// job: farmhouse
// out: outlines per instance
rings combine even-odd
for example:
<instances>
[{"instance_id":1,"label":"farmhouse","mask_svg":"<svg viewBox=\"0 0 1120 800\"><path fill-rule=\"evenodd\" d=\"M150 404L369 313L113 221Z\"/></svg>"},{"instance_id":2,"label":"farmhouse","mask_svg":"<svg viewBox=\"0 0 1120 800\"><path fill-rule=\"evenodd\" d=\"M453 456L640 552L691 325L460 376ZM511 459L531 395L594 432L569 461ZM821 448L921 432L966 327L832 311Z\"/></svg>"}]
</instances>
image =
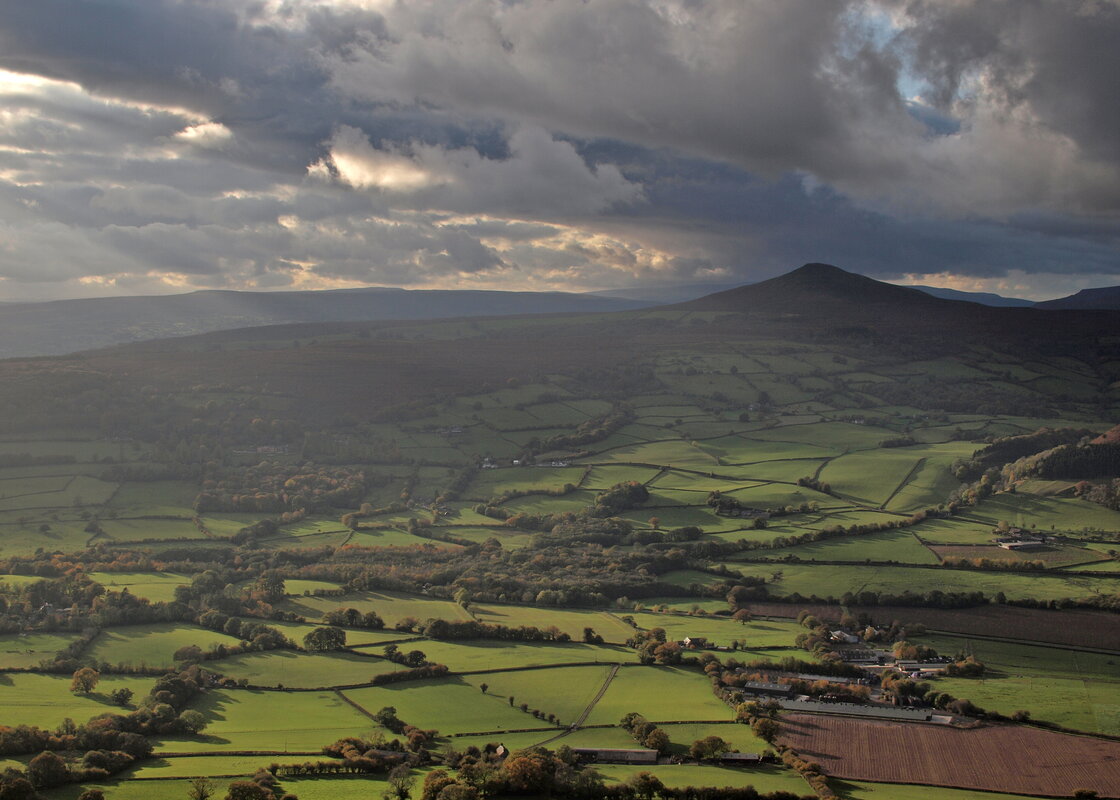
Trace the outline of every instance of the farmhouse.
<instances>
[{"instance_id":1,"label":"farmhouse","mask_svg":"<svg viewBox=\"0 0 1120 800\"><path fill-rule=\"evenodd\" d=\"M687 637L680 641L681 646L692 649L701 649L707 646L707 641L706 637Z\"/></svg>"},{"instance_id":2,"label":"farmhouse","mask_svg":"<svg viewBox=\"0 0 1120 800\"><path fill-rule=\"evenodd\" d=\"M582 748L573 748L573 752L582 760L594 763L647 764L656 764L658 757L657 750L639 749Z\"/></svg>"},{"instance_id":3,"label":"farmhouse","mask_svg":"<svg viewBox=\"0 0 1120 800\"><path fill-rule=\"evenodd\" d=\"M837 630L831 632L830 636L833 641L849 644L857 644L861 640L856 635L843 630Z\"/></svg>"}]
</instances>

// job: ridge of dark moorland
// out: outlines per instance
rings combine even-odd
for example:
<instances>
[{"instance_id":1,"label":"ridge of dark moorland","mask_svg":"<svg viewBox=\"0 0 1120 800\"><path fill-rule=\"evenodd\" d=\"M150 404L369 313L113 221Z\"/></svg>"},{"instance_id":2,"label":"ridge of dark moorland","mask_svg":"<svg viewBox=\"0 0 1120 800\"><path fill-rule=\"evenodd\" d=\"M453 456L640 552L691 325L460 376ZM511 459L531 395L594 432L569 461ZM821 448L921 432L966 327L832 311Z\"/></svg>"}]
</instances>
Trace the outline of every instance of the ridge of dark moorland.
<instances>
[{"instance_id":1,"label":"ridge of dark moorland","mask_svg":"<svg viewBox=\"0 0 1120 800\"><path fill-rule=\"evenodd\" d=\"M175 295L95 298L0 305L0 358L53 355L126 343L275 324L389 320L406 320L526 314L617 311L647 306L648 302L563 292L515 292L472 290L410 290L395 288L372 287L355 289L266 292L207 290Z\"/></svg>"}]
</instances>

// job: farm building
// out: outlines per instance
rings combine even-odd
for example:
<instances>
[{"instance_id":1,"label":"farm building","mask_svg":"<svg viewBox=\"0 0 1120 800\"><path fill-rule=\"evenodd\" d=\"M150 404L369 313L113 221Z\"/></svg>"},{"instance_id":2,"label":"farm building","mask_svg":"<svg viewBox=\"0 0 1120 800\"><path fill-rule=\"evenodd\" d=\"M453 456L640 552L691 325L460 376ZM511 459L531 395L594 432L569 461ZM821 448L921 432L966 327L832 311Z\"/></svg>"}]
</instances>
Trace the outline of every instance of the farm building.
<instances>
[{"instance_id":1,"label":"farm building","mask_svg":"<svg viewBox=\"0 0 1120 800\"><path fill-rule=\"evenodd\" d=\"M741 688L745 693L758 695L781 696L789 697L792 692L790 685L784 684L752 681L748 681L743 684Z\"/></svg>"},{"instance_id":2,"label":"farm building","mask_svg":"<svg viewBox=\"0 0 1120 800\"><path fill-rule=\"evenodd\" d=\"M888 651L883 650L861 649L845 649L840 651L841 659L846 663L866 666L869 665L880 665L885 663L889 660L893 660L893 654Z\"/></svg>"},{"instance_id":3,"label":"farm building","mask_svg":"<svg viewBox=\"0 0 1120 800\"><path fill-rule=\"evenodd\" d=\"M720 755L719 758L720 763L731 765L737 765L756 764L761 762L761 755L752 753L728 752Z\"/></svg>"},{"instance_id":4,"label":"farm building","mask_svg":"<svg viewBox=\"0 0 1120 800\"><path fill-rule=\"evenodd\" d=\"M584 748L573 748L573 752L582 760L590 762L630 764L656 764L658 757L657 750L639 749Z\"/></svg>"},{"instance_id":5,"label":"farm building","mask_svg":"<svg viewBox=\"0 0 1120 800\"><path fill-rule=\"evenodd\" d=\"M707 646L707 641L706 637L686 637L679 643L684 647L692 649L701 649Z\"/></svg>"},{"instance_id":6,"label":"farm building","mask_svg":"<svg viewBox=\"0 0 1120 800\"><path fill-rule=\"evenodd\" d=\"M849 644L856 644L860 641L859 637L854 634L841 630L831 631L830 637L834 641Z\"/></svg>"},{"instance_id":7,"label":"farm building","mask_svg":"<svg viewBox=\"0 0 1120 800\"><path fill-rule=\"evenodd\" d=\"M996 539L997 544L1000 548L1008 550L1024 550L1041 548L1046 546L1045 542L1038 539L1025 538L1023 539Z\"/></svg>"},{"instance_id":8,"label":"farm building","mask_svg":"<svg viewBox=\"0 0 1120 800\"><path fill-rule=\"evenodd\" d=\"M910 708L906 707L865 705L850 703L832 703L783 699L778 701L784 710L827 714L837 714L903 721L930 721L934 710L926 708Z\"/></svg>"}]
</instances>

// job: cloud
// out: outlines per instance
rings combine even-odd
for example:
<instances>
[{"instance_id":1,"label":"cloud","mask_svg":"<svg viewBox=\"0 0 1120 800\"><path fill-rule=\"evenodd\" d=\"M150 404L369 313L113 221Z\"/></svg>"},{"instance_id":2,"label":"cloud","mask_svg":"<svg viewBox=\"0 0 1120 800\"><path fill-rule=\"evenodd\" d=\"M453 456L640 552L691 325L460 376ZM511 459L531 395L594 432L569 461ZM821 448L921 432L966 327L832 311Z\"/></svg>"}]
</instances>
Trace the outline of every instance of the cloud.
<instances>
[{"instance_id":1,"label":"cloud","mask_svg":"<svg viewBox=\"0 0 1120 800\"><path fill-rule=\"evenodd\" d=\"M428 209L473 213L503 212L531 217L546 214L594 213L616 205L640 200L642 187L625 179L617 167L609 164L589 167L571 143L558 140L540 128L523 126L513 131L507 140L508 157L491 159L472 147L451 149L412 140L401 147L375 148L359 129L342 125L329 142L327 160L317 162L308 169L312 175L323 176L328 163L340 181L354 188L377 190L409 198L410 202Z\"/></svg>"},{"instance_id":2,"label":"cloud","mask_svg":"<svg viewBox=\"0 0 1120 800\"><path fill-rule=\"evenodd\" d=\"M119 0L110 4L42 0L7 8L0 21L0 291L4 298L104 292L383 284L520 288L603 288L636 282L760 279L810 260L824 260L881 277L952 275L961 280L998 281L1003 275L1078 276L1070 281L1112 280L1120 271L1120 111L1114 102L1120 4L1015 0L589 0L582 2L455 0L407 3L372 0Z\"/></svg>"},{"instance_id":3,"label":"cloud","mask_svg":"<svg viewBox=\"0 0 1120 800\"><path fill-rule=\"evenodd\" d=\"M231 142L233 135L231 130L221 123L217 122L207 122L190 126L174 134L174 139L199 147L221 149Z\"/></svg>"}]
</instances>

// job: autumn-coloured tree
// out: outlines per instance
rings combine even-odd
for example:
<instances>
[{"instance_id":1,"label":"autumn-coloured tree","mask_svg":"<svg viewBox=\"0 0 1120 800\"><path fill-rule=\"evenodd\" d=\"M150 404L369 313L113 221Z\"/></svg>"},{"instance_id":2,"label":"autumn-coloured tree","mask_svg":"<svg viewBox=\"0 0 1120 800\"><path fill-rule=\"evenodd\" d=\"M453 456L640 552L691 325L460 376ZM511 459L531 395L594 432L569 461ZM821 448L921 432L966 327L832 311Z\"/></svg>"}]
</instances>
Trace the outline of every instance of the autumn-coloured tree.
<instances>
[{"instance_id":1,"label":"autumn-coloured tree","mask_svg":"<svg viewBox=\"0 0 1120 800\"><path fill-rule=\"evenodd\" d=\"M73 673L70 691L77 694L88 694L92 692L99 680L100 676L99 672L89 667L81 667Z\"/></svg>"}]
</instances>

